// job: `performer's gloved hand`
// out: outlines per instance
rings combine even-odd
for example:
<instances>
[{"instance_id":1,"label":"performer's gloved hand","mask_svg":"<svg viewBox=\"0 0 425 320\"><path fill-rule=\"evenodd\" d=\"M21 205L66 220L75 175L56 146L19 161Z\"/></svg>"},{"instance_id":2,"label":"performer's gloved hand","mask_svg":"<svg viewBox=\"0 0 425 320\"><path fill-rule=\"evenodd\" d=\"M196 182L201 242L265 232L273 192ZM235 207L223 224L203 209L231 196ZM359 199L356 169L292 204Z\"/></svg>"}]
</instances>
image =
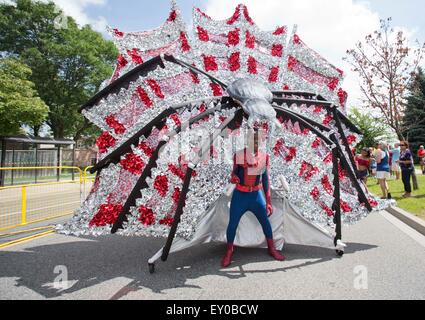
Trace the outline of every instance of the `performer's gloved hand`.
<instances>
[{"instance_id":1,"label":"performer's gloved hand","mask_svg":"<svg viewBox=\"0 0 425 320\"><path fill-rule=\"evenodd\" d=\"M230 183L235 184L240 184L240 179L236 176L232 176L231 181L230 179Z\"/></svg>"},{"instance_id":2,"label":"performer's gloved hand","mask_svg":"<svg viewBox=\"0 0 425 320\"><path fill-rule=\"evenodd\" d=\"M267 205L267 209L268 217L271 217L273 214L273 207L271 203L268 203Z\"/></svg>"}]
</instances>

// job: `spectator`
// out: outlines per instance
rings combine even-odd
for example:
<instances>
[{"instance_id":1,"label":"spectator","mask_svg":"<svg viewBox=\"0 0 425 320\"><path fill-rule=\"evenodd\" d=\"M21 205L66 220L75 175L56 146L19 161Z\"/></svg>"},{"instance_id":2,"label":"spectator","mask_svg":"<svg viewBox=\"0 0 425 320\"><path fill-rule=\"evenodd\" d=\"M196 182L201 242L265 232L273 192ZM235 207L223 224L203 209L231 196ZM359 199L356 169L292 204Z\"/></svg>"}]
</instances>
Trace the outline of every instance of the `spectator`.
<instances>
[{"instance_id":1,"label":"spectator","mask_svg":"<svg viewBox=\"0 0 425 320\"><path fill-rule=\"evenodd\" d=\"M409 145L407 141L402 141L400 144L401 152L399 162L401 168L403 184L404 184L405 194L402 196L405 198L409 198L411 197L412 189L410 181L413 173L414 167L413 155L409 149Z\"/></svg>"},{"instance_id":2,"label":"spectator","mask_svg":"<svg viewBox=\"0 0 425 320\"><path fill-rule=\"evenodd\" d=\"M400 180L401 174L401 170L400 166L398 162L400 158L400 152L401 152L399 143L397 143L392 150L392 166L391 168L394 175L395 173L396 179L396 180Z\"/></svg>"},{"instance_id":3,"label":"spectator","mask_svg":"<svg viewBox=\"0 0 425 320\"><path fill-rule=\"evenodd\" d=\"M377 145L373 148L371 148L371 166L372 176L375 177L376 177L377 171L377 164L376 160L378 149L378 145ZM379 182L378 183L379 185Z\"/></svg>"},{"instance_id":4,"label":"spectator","mask_svg":"<svg viewBox=\"0 0 425 320\"><path fill-rule=\"evenodd\" d=\"M424 174L425 176L425 149L423 145L421 145L419 150L418 151L419 163L421 168L422 174Z\"/></svg>"},{"instance_id":5,"label":"spectator","mask_svg":"<svg viewBox=\"0 0 425 320\"><path fill-rule=\"evenodd\" d=\"M369 178L369 172L371 165L372 160L371 159L371 152L368 148L364 148L361 152L361 154L357 156L356 157L357 168L359 172L359 177L358 177L363 183L366 189L367 193L369 193L367 186L368 176Z\"/></svg>"},{"instance_id":6,"label":"spectator","mask_svg":"<svg viewBox=\"0 0 425 320\"><path fill-rule=\"evenodd\" d=\"M380 142L379 145L376 159L377 165L377 176L378 182L381 188L383 195L382 199L392 199L391 194L389 191L388 183L387 182L390 178L390 171L388 145L384 142Z\"/></svg>"}]
</instances>

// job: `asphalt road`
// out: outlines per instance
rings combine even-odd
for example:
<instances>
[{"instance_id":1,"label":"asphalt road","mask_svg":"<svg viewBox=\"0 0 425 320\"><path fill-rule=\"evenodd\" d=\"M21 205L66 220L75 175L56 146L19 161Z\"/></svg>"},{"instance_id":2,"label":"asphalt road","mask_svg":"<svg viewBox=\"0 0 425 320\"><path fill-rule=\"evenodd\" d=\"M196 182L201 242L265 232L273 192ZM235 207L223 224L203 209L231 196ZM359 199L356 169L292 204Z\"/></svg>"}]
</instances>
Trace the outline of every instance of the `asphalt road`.
<instances>
[{"instance_id":1,"label":"asphalt road","mask_svg":"<svg viewBox=\"0 0 425 320\"><path fill-rule=\"evenodd\" d=\"M425 299L425 279L423 271L425 266L425 238L385 212L372 214L369 218L354 226L344 229L344 241L349 245L343 258L338 258L333 250L287 245L284 252L288 259L284 263L272 261L263 250L251 249L238 249L235 254L233 267L223 270L219 263L226 247L219 244L201 246L170 256L169 262L158 262L156 273L152 275L148 273L147 260L164 244L162 239L126 238L115 236L82 239L55 234L0 251L0 299L141 299L223 299L227 300L298 299ZM55 286L55 277L68 275L68 288ZM66 284L60 281L56 284Z\"/></svg>"}]
</instances>

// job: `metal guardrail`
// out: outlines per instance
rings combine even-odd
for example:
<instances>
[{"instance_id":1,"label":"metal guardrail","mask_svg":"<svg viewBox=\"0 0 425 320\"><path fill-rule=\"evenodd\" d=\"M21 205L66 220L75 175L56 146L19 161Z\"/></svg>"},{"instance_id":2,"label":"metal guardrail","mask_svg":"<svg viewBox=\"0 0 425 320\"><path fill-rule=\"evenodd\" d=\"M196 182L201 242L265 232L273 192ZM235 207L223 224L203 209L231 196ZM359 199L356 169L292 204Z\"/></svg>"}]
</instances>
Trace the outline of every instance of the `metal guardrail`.
<instances>
[{"instance_id":1,"label":"metal guardrail","mask_svg":"<svg viewBox=\"0 0 425 320\"><path fill-rule=\"evenodd\" d=\"M78 175L78 179L68 181L50 182L12 186L0 187L0 231L6 230L14 228L70 215L83 203L86 197L89 185L94 181L86 175L90 167L83 170L77 167L72 167L63 166L59 167L24 167L0 168L0 171L25 170L53 169L60 170L72 170L73 175Z\"/></svg>"}]
</instances>

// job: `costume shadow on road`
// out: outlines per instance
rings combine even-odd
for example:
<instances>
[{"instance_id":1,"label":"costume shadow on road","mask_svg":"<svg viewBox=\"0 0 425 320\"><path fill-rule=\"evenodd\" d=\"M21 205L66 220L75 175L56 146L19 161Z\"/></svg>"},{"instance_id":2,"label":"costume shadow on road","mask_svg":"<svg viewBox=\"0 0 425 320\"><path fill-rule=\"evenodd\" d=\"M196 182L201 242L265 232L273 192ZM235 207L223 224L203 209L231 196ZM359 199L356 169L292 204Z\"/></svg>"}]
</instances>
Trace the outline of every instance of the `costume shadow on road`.
<instances>
[{"instance_id":1,"label":"costume shadow on road","mask_svg":"<svg viewBox=\"0 0 425 320\"><path fill-rule=\"evenodd\" d=\"M338 258L333 250L311 247L287 245L284 251L288 260L283 262L281 267L275 267L275 263L265 249L253 249L235 248L234 262L229 269L220 269L220 259L225 249L225 245L217 244L211 244L195 247L172 256L167 263L159 263L156 274L150 275L146 261L163 245L163 239L139 238L127 238L116 236L79 239L75 242L60 243L29 248L24 251L0 251L1 270L0 277L17 278L17 286L29 288L46 298L59 298L64 295L86 289L117 278L135 279L130 283L115 293L112 289L109 299L121 299L130 293L148 289L155 293L161 293L165 290L179 288L186 288L205 289L187 283L189 279L196 279L208 275L214 275L236 279L245 277L249 274L258 273L283 272L330 261ZM68 279L73 285L64 291L56 289L52 285L58 275L53 272L57 266L65 266L68 271ZM365 244L349 243L345 255L377 248L376 246ZM272 262L274 266L269 269L252 270L252 264ZM309 260L296 265L290 263L297 260ZM251 265L249 271L244 270L245 265Z\"/></svg>"}]
</instances>

